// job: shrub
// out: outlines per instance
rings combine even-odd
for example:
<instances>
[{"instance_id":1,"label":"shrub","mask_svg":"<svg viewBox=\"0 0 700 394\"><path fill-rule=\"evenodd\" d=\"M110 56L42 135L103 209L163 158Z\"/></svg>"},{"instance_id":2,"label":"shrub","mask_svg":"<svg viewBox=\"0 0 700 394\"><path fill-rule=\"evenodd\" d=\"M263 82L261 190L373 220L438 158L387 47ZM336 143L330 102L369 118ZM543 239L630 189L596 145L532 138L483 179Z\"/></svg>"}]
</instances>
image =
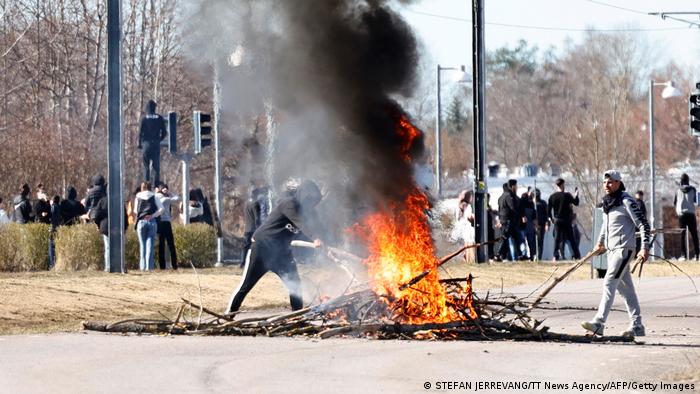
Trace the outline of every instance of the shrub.
<instances>
[{"instance_id":1,"label":"shrub","mask_svg":"<svg viewBox=\"0 0 700 394\"><path fill-rule=\"evenodd\" d=\"M77 225L59 227L56 242L56 249L57 259L55 269L61 271L92 270L104 270L104 247L102 235L93 223ZM139 269L139 248L137 236L132 227L126 231L124 238L124 257L127 270Z\"/></svg>"},{"instance_id":2,"label":"shrub","mask_svg":"<svg viewBox=\"0 0 700 394\"><path fill-rule=\"evenodd\" d=\"M196 268L211 267L216 259L216 233L213 227L209 225L200 223L196 223L185 226L177 225L173 227L173 231L179 266L187 267L191 262Z\"/></svg>"},{"instance_id":3,"label":"shrub","mask_svg":"<svg viewBox=\"0 0 700 394\"><path fill-rule=\"evenodd\" d=\"M94 224L90 223L70 226L62 226L58 229L55 241L56 255L56 259L55 270L60 271L95 270L102 270L104 267L104 260L102 235Z\"/></svg>"},{"instance_id":4,"label":"shrub","mask_svg":"<svg viewBox=\"0 0 700 394\"><path fill-rule=\"evenodd\" d=\"M49 225L35 224L22 225L11 223L0 227L0 271L26 271L47 269ZM56 258L55 270L62 271L91 270L102 270L104 266L104 257L102 236L94 224L89 223L70 226L60 226L55 237ZM216 235L213 227L203 224L194 224L186 226L174 226L173 231L179 260L185 268L190 262L197 268L212 266L216 258ZM132 226L126 231L124 239L125 246L124 255L127 270L139 270L139 245L136 232ZM155 258L158 261L157 240L155 244L156 249Z\"/></svg>"},{"instance_id":5,"label":"shrub","mask_svg":"<svg viewBox=\"0 0 700 394\"><path fill-rule=\"evenodd\" d=\"M47 269L48 259L48 251L49 225L38 223L24 224L10 223L0 227L0 270L5 271L28 271L43 270Z\"/></svg>"}]
</instances>

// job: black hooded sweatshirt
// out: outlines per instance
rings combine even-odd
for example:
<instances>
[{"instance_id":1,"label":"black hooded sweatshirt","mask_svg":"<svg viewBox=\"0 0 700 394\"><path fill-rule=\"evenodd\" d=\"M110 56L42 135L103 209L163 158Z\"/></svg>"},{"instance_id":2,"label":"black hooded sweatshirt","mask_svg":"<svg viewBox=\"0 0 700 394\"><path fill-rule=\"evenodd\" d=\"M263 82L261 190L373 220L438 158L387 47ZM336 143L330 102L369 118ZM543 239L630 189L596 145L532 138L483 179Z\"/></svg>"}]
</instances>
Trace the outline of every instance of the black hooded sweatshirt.
<instances>
[{"instance_id":1,"label":"black hooded sweatshirt","mask_svg":"<svg viewBox=\"0 0 700 394\"><path fill-rule=\"evenodd\" d=\"M80 216L86 213L85 207L83 206L81 202L77 200L77 193L76 189L72 185L66 189L66 199L62 200L60 204L60 209L62 220L62 224L66 225L70 225L78 223Z\"/></svg>"},{"instance_id":2,"label":"black hooded sweatshirt","mask_svg":"<svg viewBox=\"0 0 700 394\"><path fill-rule=\"evenodd\" d=\"M106 196L106 183L104 177L101 175L95 175L92 180L92 187L88 190L86 198L85 210L89 212L97 203L101 199ZM91 219L95 219L91 217Z\"/></svg>"},{"instance_id":3,"label":"black hooded sweatshirt","mask_svg":"<svg viewBox=\"0 0 700 394\"><path fill-rule=\"evenodd\" d=\"M167 131L165 121L163 117L155 112L156 104L153 100L149 100L146 106L145 115L141 120L138 145L141 149L144 145L151 146L159 146L160 142L166 137Z\"/></svg>"},{"instance_id":4,"label":"black hooded sweatshirt","mask_svg":"<svg viewBox=\"0 0 700 394\"><path fill-rule=\"evenodd\" d=\"M272 211L267 218L255 232L252 238L257 242L272 244L282 249L290 250L290 242L295 239L303 239L308 240L321 234L322 229L317 219L315 207L322 198L320 191L314 182L305 181L297 188L293 197L285 197L280 200L278 205Z\"/></svg>"},{"instance_id":5,"label":"black hooded sweatshirt","mask_svg":"<svg viewBox=\"0 0 700 394\"><path fill-rule=\"evenodd\" d=\"M49 202L41 199L37 199L34 204L34 208L35 221L39 223L50 224L51 222L51 206Z\"/></svg>"}]
</instances>

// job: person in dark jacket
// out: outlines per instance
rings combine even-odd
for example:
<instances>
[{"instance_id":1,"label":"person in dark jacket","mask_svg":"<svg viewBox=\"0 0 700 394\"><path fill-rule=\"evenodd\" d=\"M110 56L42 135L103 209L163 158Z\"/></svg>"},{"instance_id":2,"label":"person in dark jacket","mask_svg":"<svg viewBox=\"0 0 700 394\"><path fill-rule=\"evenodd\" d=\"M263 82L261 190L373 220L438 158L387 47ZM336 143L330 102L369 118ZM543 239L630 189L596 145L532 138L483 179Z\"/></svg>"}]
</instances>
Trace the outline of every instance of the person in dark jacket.
<instances>
[{"instance_id":1,"label":"person in dark jacket","mask_svg":"<svg viewBox=\"0 0 700 394\"><path fill-rule=\"evenodd\" d=\"M290 244L293 239L303 238L309 240L322 233L316 214L315 208L322 198L321 192L315 183L307 180L301 183L297 189L294 197L287 197L280 200L278 205L269 215L266 221L253 233L251 253L245 264L241 282L233 293L226 310L228 313L238 311L246 296L264 274L271 271L278 275L285 284L289 292L292 310L300 310L303 305L301 284L296 265L293 258ZM322 246L321 241L317 238L313 241L318 246Z\"/></svg>"},{"instance_id":2,"label":"person in dark jacket","mask_svg":"<svg viewBox=\"0 0 700 394\"><path fill-rule=\"evenodd\" d=\"M527 252L527 256L531 261L535 261L536 251L536 229L535 225L536 221L536 214L535 205L531 193L527 192L521 195L520 202L521 210L524 218L521 224L521 249Z\"/></svg>"},{"instance_id":3,"label":"person in dark jacket","mask_svg":"<svg viewBox=\"0 0 700 394\"><path fill-rule=\"evenodd\" d=\"M63 218L61 213L60 204L61 201L60 196L56 195L52 199L50 203L50 219L49 248L49 256L48 269L50 270L55 264L55 237L59 227L63 222Z\"/></svg>"},{"instance_id":4,"label":"person in dark jacket","mask_svg":"<svg viewBox=\"0 0 700 394\"><path fill-rule=\"evenodd\" d=\"M246 259L249 254L252 243L253 234L266 219L269 213L269 191L267 187L260 187L252 190L250 198L246 203L244 209L245 228L244 231L244 245L242 250L241 263L242 268L245 264Z\"/></svg>"},{"instance_id":5,"label":"person in dark jacket","mask_svg":"<svg viewBox=\"0 0 700 394\"><path fill-rule=\"evenodd\" d=\"M65 197L60 203L60 211L62 218L62 224L68 226L79 223L80 217L86 213L85 208L81 202L77 200L77 191L73 186L69 186L66 190Z\"/></svg>"},{"instance_id":6,"label":"person in dark jacket","mask_svg":"<svg viewBox=\"0 0 700 394\"><path fill-rule=\"evenodd\" d=\"M36 222L46 224L51 224L51 205L43 187L41 183L37 185L37 199L34 203L33 210Z\"/></svg>"},{"instance_id":7,"label":"person in dark jacket","mask_svg":"<svg viewBox=\"0 0 700 394\"><path fill-rule=\"evenodd\" d=\"M697 203L697 192L695 187L689 185L689 176L683 172L680 181L680 187L676 192L674 199L674 205L679 222L679 226L683 229L681 246L685 259L689 259L689 252L686 247L687 231L689 231L692 239L694 250L694 257L697 261L699 257L699 247L697 226L697 222L695 214ZM654 223L651 223L653 228Z\"/></svg>"},{"instance_id":8,"label":"person in dark jacket","mask_svg":"<svg viewBox=\"0 0 700 394\"><path fill-rule=\"evenodd\" d=\"M109 231L108 208L108 198L105 194L92 206L90 215L93 221L97 226L102 235L104 248L104 272L110 272L109 255L110 255L109 242ZM124 207L124 230L126 230L128 225L128 219L126 207ZM126 272L123 266L121 271Z\"/></svg>"},{"instance_id":9,"label":"person in dark jacket","mask_svg":"<svg viewBox=\"0 0 700 394\"><path fill-rule=\"evenodd\" d=\"M95 220L90 213L91 210L97 203L102 197L106 196L106 182L104 176L100 174L98 174L92 177L91 183L92 187L88 189L87 194L85 198L85 202L84 207L89 216L90 220Z\"/></svg>"},{"instance_id":10,"label":"person in dark jacket","mask_svg":"<svg viewBox=\"0 0 700 394\"><path fill-rule=\"evenodd\" d=\"M552 194L548 201L550 216L555 228L554 260L560 260L565 258L565 242L568 242L572 250L573 258L577 260L581 258L580 253L574 239L572 223L573 217L573 206L579 206L579 201L578 188L575 188L574 195L565 191L565 182L561 177L555 181L555 185L558 191Z\"/></svg>"},{"instance_id":11,"label":"person in dark jacket","mask_svg":"<svg viewBox=\"0 0 700 394\"><path fill-rule=\"evenodd\" d=\"M31 203L29 197L31 191L29 185L26 183L21 186L20 190L20 194L14 198L13 203L13 220L17 223L21 224L25 224L29 223L33 221L33 212Z\"/></svg>"},{"instance_id":12,"label":"person in dark jacket","mask_svg":"<svg viewBox=\"0 0 700 394\"><path fill-rule=\"evenodd\" d=\"M166 269L166 257L165 246L167 244L170 255L172 269L176 270L178 269L176 248L172 228L172 217L171 206L181 201L180 196L170 192L167 184L161 184L156 190L156 198L159 199L164 210L157 224L157 231L159 238L158 246L159 258L159 267L162 271Z\"/></svg>"},{"instance_id":13,"label":"person in dark jacket","mask_svg":"<svg viewBox=\"0 0 700 394\"><path fill-rule=\"evenodd\" d=\"M139 134L138 149L142 149L143 153L143 180L156 185L160 184L160 143L166 137L167 133L165 121L163 117L155 112L157 105L155 101L149 100L146 106L145 113L141 120ZM153 170L153 179L151 179L151 167Z\"/></svg>"},{"instance_id":14,"label":"person in dark jacket","mask_svg":"<svg viewBox=\"0 0 700 394\"><path fill-rule=\"evenodd\" d=\"M499 208L499 218L501 225L501 233L503 241L500 248L499 253L504 260L508 257L509 259L514 261L520 259L519 244L520 246L519 225L521 221L520 213L519 200L516 194L517 188L517 180L511 179L503 185L503 193L499 198L498 202Z\"/></svg>"},{"instance_id":15,"label":"person in dark jacket","mask_svg":"<svg viewBox=\"0 0 700 394\"><path fill-rule=\"evenodd\" d=\"M543 247L545 235L549 228L550 223L547 203L541 197L541 193L539 189L535 189L535 198L536 218L537 222L536 225L537 247L537 259L542 260Z\"/></svg>"}]
</instances>

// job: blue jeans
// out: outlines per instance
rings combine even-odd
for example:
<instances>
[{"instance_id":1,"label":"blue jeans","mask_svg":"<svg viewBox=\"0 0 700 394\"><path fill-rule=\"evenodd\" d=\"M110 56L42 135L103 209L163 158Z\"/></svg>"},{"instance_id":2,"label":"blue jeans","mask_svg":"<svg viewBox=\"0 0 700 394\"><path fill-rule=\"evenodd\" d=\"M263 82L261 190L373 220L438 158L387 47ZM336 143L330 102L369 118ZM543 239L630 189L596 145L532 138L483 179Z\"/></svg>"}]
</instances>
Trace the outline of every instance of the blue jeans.
<instances>
[{"instance_id":1,"label":"blue jeans","mask_svg":"<svg viewBox=\"0 0 700 394\"><path fill-rule=\"evenodd\" d=\"M140 220L137 225L137 232L140 248L140 263L139 261L140 270L144 271L145 270L149 271L153 270L155 266L154 257L154 250L155 238L157 231L157 224L155 219L150 220Z\"/></svg>"},{"instance_id":2,"label":"blue jeans","mask_svg":"<svg viewBox=\"0 0 700 394\"><path fill-rule=\"evenodd\" d=\"M51 270L55 264L55 242L52 234L49 239L49 243L48 256L49 260L48 261L48 270Z\"/></svg>"}]
</instances>

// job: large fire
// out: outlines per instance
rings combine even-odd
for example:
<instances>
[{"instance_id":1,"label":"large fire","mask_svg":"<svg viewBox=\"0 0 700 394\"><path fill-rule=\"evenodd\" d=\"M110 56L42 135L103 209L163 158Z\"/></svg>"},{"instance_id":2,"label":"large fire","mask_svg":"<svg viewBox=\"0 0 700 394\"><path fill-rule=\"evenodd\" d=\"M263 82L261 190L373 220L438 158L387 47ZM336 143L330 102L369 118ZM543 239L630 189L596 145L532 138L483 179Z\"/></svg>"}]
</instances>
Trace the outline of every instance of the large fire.
<instances>
[{"instance_id":1,"label":"large fire","mask_svg":"<svg viewBox=\"0 0 700 394\"><path fill-rule=\"evenodd\" d=\"M471 305L471 289L467 288L464 297L458 300L448 295L439 280L437 269L439 261L436 257L427 217L429 206L428 199L418 187L413 188L403 202L395 203L365 217L360 226L360 234L366 243L370 254L366 261L374 292L385 300L392 311L394 321L410 323L441 323L459 320L474 316L474 311ZM420 131L411 124L406 117L402 116L397 123L397 135L402 139L401 152L402 157L407 163L411 161L410 150L415 138L421 135ZM409 286L404 286L412 279L427 271L430 272L418 282ZM468 310L466 317L462 311Z\"/></svg>"}]
</instances>

